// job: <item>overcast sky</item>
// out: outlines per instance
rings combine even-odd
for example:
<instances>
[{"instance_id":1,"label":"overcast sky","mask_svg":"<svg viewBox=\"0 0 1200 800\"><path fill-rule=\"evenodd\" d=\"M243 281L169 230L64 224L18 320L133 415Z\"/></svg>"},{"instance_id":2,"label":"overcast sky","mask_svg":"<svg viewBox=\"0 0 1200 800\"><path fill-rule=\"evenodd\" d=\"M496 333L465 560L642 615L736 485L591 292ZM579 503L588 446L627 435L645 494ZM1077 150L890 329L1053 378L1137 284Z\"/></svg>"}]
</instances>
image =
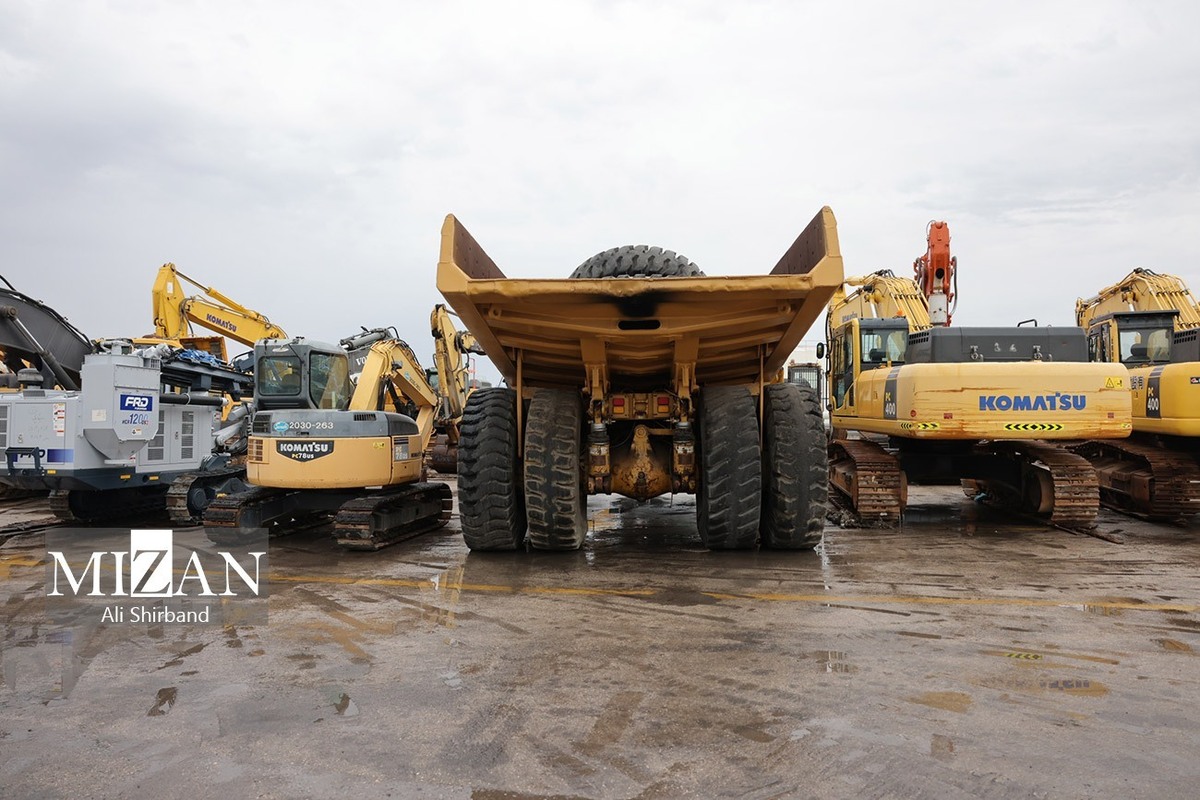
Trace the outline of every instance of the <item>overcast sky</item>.
<instances>
[{"instance_id":1,"label":"overcast sky","mask_svg":"<svg viewBox=\"0 0 1200 800\"><path fill-rule=\"evenodd\" d=\"M710 274L765 274L823 204L835 212L848 276L888 268L909 276L930 219L947 219L959 265L959 324L1008 324L1033 316L1045 324L1072 324L1074 301L1142 266L1179 275L1200 292L1200 46L1200 6L1192 2L627 2L183 2L4 0L0 10L0 272L19 289L56 307L91 337L144 334L151 329L149 291L156 268L166 261L271 317L289 332L333 341L362 326L394 325L427 362L440 224L454 212L510 277L562 277L596 251L623 244L656 244L685 253Z\"/></svg>"}]
</instances>

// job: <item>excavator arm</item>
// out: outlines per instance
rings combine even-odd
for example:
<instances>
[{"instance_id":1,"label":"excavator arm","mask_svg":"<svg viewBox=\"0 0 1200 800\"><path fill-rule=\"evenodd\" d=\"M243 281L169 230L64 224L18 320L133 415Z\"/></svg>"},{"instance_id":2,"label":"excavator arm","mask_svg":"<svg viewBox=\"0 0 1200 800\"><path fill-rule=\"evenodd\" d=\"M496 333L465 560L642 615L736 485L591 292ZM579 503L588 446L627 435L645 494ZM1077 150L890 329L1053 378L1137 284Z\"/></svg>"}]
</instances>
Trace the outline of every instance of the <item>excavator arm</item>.
<instances>
[{"instance_id":1,"label":"excavator arm","mask_svg":"<svg viewBox=\"0 0 1200 800\"><path fill-rule=\"evenodd\" d=\"M1076 304L1076 324L1086 329L1090 328L1094 320L1107 314L1134 311L1179 311L1175 321L1175 330L1185 330L1200 327L1200 306L1184 282L1174 275L1160 274L1148 269L1137 268L1119 282L1103 289L1093 297L1087 299L1079 298Z\"/></svg>"},{"instance_id":2,"label":"excavator arm","mask_svg":"<svg viewBox=\"0 0 1200 800\"><path fill-rule=\"evenodd\" d=\"M926 297L919 286L911 279L897 277L891 270L881 270L866 276L849 278L835 293L829 304L829 323L832 328L838 328L853 319L883 319L901 317L908 319L910 331L924 330L932 326ZM858 288L847 294L846 286Z\"/></svg>"},{"instance_id":3,"label":"excavator arm","mask_svg":"<svg viewBox=\"0 0 1200 800\"><path fill-rule=\"evenodd\" d=\"M956 275L957 259L951 255L949 227L945 221L931 221L927 228L927 252L913 262L916 281L926 299L932 325L949 326L954 309L956 296Z\"/></svg>"},{"instance_id":4,"label":"excavator arm","mask_svg":"<svg viewBox=\"0 0 1200 800\"><path fill-rule=\"evenodd\" d=\"M156 339L180 340L188 337L191 324L195 324L250 347L258 340L271 338L286 339L288 335L264 315L237 302L214 288L204 286L176 269L172 262L160 267L152 288L152 308ZM205 296L186 296L183 287L184 282L201 289Z\"/></svg>"},{"instance_id":5,"label":"excavator arm","mask_svg":"<svg viewBox=\"0 0 1200 800\"><path fill-rule=\"evenodd\" d=\"M439 398L437 393L430 384L412 349L404 342L397 339L386 339L372 344L349 404L349 411L379 411L388 397L397 410L404 410L407 403L415 407L417 424L423 449L427 446L432 434Z\"/></svg>"},{"instance_id":6,"label":"excavator arm","mask_svg":"<svg viewBox=\"0 0 1200 800\"><path fill-rule=\"evenodd\" d=\"M468 353L484 354L474 336L468 332L457 330L450 312L444 304L436 304L431 315L431 329L435 344L435 365L438 374L441 397L439 424L446 427L451 444L457 443L457 423L461 416L470 390L469 367L466 357Z\"/></svg>"}]
</instances>

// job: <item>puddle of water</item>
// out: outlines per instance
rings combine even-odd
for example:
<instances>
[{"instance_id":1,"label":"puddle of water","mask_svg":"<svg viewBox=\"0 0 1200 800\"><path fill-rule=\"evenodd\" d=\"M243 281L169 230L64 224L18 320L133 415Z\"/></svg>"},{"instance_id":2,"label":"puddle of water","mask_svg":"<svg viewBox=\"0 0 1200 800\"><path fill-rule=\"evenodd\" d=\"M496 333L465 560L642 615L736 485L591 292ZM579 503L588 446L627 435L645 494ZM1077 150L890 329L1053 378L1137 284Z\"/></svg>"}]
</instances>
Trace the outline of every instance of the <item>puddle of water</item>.
<instances>
[{"instance_id":1,"label":"puddle of water","mask_svg":"<svg viewBox=\"0 0 1200 800\"><path fill-rule=\"evenodd\" d=\"M911 702L947 711L958 713L966 713L972 702L972 698L969 694L958 692L950 691L946 692L928 692L918 696L907 698Z\"/></svg>"},{"instance_id":2,"label":"puddle of water","mask_svg":"<svg viewBox=\"0 0 1200 800\"><path fill-rule=\"evenodd\" d=\"M1082 696L1102 696L1108 694L1108 688L1102 683L1088 679L1055 679L1040 682L1040 687L1048 691L1053 691Z\"/></svg>"},{"instance_id":3,"label":"puddle of water","mask_svg":"<svg viewBox=\"0 0 1200 800\"><path fill-rule=\"evenodd\" d=\"M343 692L340 695L337 701L334 705L335 712L338 716L353 717L359 715L359 709L349 695Z\"/></svg>"},{"instance_id":4,"label":"puddle of water","mask_svg":"<svg viewBox=\"0 0 1200 800\"><path fill-rule=\"evenodd\" d=\"M1043 659L1043 654L1026 651L1013 651L984 649L986 650L980 650L981 654L997 656L1008 658L1017 661L1039 661Z\"/></svg>"},{"instance_id":5,"label":"puddle of water","mask_svg":"<svg viewBox=\"0 0 1200 800\"><path fill-rule=\"evenodd\" d=\"M665 605L682 606L709 605L716 604L720 601L705 593L696 590L680 588L664 588L647 597L647 600Z\"/></svg>"},{"instance_id":6,"label":"puddle of water","mask_svg":"<svg viewBox=\"0 0 1200 800\"><path fill-rule=\"evenodd\" d=\"M819 672L830 673L854 674L858 672L858 667L847 660L847 653L840 651L816 651L810 655L814 658Z\"/></svg>"},{"instance_id":7,"label":"puddle of water","mask_svg":"<svg viewBox=\"0 0 1200 800\"><path fill-rule=\"evenodd\" d=\"M1108 686L1098 681L1082 678L1040 678L1009 676L1004 676L978 681L979 685L1004 691L1015 691L1028 694L1059 693L1076 696L1099 697L1109 694Z\"/></svg>"},{"instance_id":8,"label":"puddle of water","mask_svg":"<svg viewBox=\"0 0 1200 800\"><path fill-rule=\"evenodd\" d=\"M1129 597L1112 596L1095 598L1092 602L1083 604L1082 609L1086 612L1106 616L1119 616L1125 613L1128 606L1144 605L1144 601L1137 598Z\"/></svg>"},{"instance_id":9,"label":"puddle of water","mask_svg":"<svg viewBox=\"0 0 1200 800\"><path fill-rule=\"evenodd\" d=\"M174 658L166 662L158 668L160 670L175 666L179 666L183 663L183 659L188 656L196 654L205 649L208 643L200 643L176 654Z\"/></svg>"},{"instance_id":10,"label":"puddle of water","mask_svg":"<svg viewBox=\"0 0 1200 800\"><path fill-rule=\"evenodd\" d=\"M334 710L336 715L342 717L352 717L357 716L360 712L359 708L346 691L342 687L336 686L331 687L327 687L323 692L328 703Z\"/></svg>"},{"instance_id":11,"label":"puddle of water","mask_svg":"<svg viewBox=\"0 0 1200 800\"><path fill-rule=\"evenodd\" d=\"M422 621L431 623L441 627L452 628L457 626L456 608L461 604L461 587L464 581L465 569L461 565L446 569L443 573L434 574L430 579L429 586L421 586L421 593L424 599L420 604Z\"/></svg>"},{"instance_id":12,"label":"puddle of water","mask_svg":"<svg viewBox=\"0 0 1200 800\"><path fill-rule=\"evenodd\" d=\"M918 638L935 640L939 640L943 638L941 635L935 634L907 631L897 631L898 635Z\"/></svg>"},{"instance_id":13,"label":"puddle of water","mask_svg":"<svg viewBox=\"0 0 1200 800\"><path fill-rule=\"evenodd\" d=\"M160 689L157 693L155 705L147 712L147 716L153 717L166 715L173 707L177 698L177 687L168 687Z\"/></svg>"}]
</instances>

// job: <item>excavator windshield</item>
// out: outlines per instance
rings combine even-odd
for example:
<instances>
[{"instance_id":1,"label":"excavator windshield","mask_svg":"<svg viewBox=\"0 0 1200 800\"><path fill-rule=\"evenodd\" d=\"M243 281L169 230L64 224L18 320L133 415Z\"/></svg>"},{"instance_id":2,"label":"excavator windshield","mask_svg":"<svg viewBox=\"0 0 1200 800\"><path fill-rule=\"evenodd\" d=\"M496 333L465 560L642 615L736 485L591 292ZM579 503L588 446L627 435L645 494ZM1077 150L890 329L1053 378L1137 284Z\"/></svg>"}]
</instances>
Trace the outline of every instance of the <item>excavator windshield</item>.
<instances>
[{"instance_id":1,"label":"excavator windshield","mask_svg":"<svg viewBox=\"0 0 1200 800\"><path fill-rule=\"evenodd\" d=\"M352 392L349 374L349 360L345 354L313 352L310 358L310 376L309 387L310 399L316 409L345 409Z\"/></svg>"},{"instance_id":2,"label":"excavator windshield","mask_svg":"<svg viewBox=\"0 0 1200 800\"><path fill-rule=\"evenodd\" d=\"M882 330L869 328L865 326L861 330L861 342L862 364L863 369L870 369L889 364L898 365L904 363L908 334L908 329L890 330Z\"/></svg>"},{"instance_id":3,"label":"excavator windshield","mask_svg":"<svg viewBox=\"0 0 1200 800\"><path fill-rule=\"evenodd\" d=\"M297 348L298 352L265 355L259 358L256 370L256 396L271 406L295 408L334 409L345 409L352 393L349 372L349 360L345 353L310 350L307 354L307 374L302 356L307 348ZM286 402L281 404L269 402L275 399Z\"/></svg>"},{"instance_id":4,"label":"excavator windshield","mask_svg":"<svg viewBox=\"0 0 1200 800\"><path fill-rule=\"evenodd\" d=\"M301 361L298 356L289 355L285 356L270 356L260 359L256 371L257 379L256 394L268 397L278 397L299 396L303 383Z\"/></svg>"},{"instance_id":5,"label":"excavator windshield","mask_svg":"<svg viewBox=\"0 0 1200 800\"><path fill-rule=\"evenodd\" d=\"M1134 313L1113 315L1117 328L1117 342L1119 361L1127 365L1143 365L1153 363L1168 363L1171 359L1171 348L1175 333L1174 313Z\"/></svg>"}]
</instances>

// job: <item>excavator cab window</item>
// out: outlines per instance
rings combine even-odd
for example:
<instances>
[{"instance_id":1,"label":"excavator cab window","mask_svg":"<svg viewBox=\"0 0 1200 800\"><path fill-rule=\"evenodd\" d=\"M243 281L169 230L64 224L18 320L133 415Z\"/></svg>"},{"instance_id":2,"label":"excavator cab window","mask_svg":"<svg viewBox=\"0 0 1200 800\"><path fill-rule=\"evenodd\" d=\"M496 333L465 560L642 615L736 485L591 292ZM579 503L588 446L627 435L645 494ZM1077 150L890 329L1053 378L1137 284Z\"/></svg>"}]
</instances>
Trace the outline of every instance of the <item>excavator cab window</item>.
<instances>
[{"instance_id":1,"label":"excavator cab window","mask_svg":"<svg viewBox=\"0 0 1200 800\"><path fill-rule=\"evenodd\" d=\"M853 385L855 375L854 370L854 357L853 346L854 338L851 326L847 326L836 333L830 347L833 402L834 408L841 408L845 406L854 404Z\"/></svg>"},{"instance_id":2,"label":"excavator cab window","mask_svg":"<svg viewBox=\"0 0 1200 800\"><path fill-rule=\"evenodd\" d=\"M904 363L908 334L907 330L874 330L866 329L861 332L861 349L863 360L862 369L873 369L890 364L895 365Z\"/></svg>"},{"instance_id":3,"label":"excavator cab window","mask_svg":"<svg viewBox=\"0 0 1200 800\"><path fill-rule=\"evenodd\" d=\"M297 356L269 356L260 358L256 372L257 380L256 394L268 397L278 397L299 396L303 383L301 375L301 361Z\"/></svg>"},{"instance_id":4,"label":"excavator cab window","mask_svg":"<svg viewBox=\"0 0 1200 800\"><path fill-rule=\"evenodd\" d=\"M1122 363L1131 364L1166 363L1170 361L1170 354L1173 331L1168 326L1136 329L1122 328L1119 333L1120 354Z\"/></svg>"},{"instance_id":5,"label":"excavator cab window","mask_svg":"<svg viewBox=\"0 0 1200 800\"><path fill-rule=\"evenodd\" d=\"M1092 328L1088 334L1088 344L1089 360L1093 362L1106 363L1112 360L1110 355L1111 349L1110 323L1103 323Z\"/></svg>"},{"instance_id":6,"label":"excavator cab window","mask_svg":"<svg viewBox=\"0 0 1200 800\"><path fill-rule=\"evenodd\" d=\"M341 354L315 352L310 355L310 383L309 390L311 402L315 408L344 410L351 396L348 356Z\"/></svg>"}]
</instances>

